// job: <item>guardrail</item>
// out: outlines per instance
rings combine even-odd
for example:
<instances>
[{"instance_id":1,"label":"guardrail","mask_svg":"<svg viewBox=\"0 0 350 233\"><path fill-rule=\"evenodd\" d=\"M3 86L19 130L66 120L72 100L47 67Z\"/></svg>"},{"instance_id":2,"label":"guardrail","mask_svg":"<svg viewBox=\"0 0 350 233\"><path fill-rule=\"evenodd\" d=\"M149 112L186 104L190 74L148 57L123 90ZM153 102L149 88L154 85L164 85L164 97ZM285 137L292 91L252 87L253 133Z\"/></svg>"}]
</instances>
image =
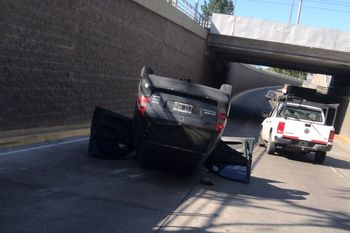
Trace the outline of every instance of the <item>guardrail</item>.
<instances>
[{"instance_id":1,"label":"guardrail","mask_svg":"<svg viewBox=\"0 0 350 233\"><path fill-rule=\"evenodd\" d=\"M193 6L186 0L164 0L176 8L189 17L196 22L201 26L205 28L209 28L210 24L209 25L209 21L206 17L199 13L198 8L198 2L197 0L195 6Z\"/></svg>"}]
</instances>

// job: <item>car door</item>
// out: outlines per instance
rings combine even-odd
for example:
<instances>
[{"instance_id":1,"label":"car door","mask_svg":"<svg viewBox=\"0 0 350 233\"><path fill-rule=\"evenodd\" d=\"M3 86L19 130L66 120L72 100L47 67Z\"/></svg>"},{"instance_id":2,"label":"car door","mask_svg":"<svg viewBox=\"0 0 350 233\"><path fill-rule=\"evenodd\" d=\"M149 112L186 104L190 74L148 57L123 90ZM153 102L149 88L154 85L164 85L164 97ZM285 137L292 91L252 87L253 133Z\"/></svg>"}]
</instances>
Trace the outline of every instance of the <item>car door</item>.
<instances>
[{"instance_id":1,"label":"car door","mask_svg":"<svg viewBox=\"0 0 350 233\"><path fill-rule=\"evenodd\" d=\"M93 120L92 120L90 137L88 150L88 154L100 157L111 159L117 159L127 155L127 154L133 150L133 128L132 130L133 119L127 117L100 107L96 107L94 113Z\"/></svg>"}]
</instances>

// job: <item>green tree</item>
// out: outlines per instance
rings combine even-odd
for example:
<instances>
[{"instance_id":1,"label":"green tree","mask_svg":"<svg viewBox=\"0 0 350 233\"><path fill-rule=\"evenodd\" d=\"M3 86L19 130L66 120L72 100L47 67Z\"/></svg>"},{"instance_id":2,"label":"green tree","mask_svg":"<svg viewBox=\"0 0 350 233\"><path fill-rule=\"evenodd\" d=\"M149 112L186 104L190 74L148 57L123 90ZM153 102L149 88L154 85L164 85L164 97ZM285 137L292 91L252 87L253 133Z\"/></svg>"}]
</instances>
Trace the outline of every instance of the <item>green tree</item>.
<instances>
[{"instance_id":1,"label":"green tree","mask_svg":"<svg viewBox=\"0 0 350 233\"><path fill-rule=\"evenodd\" d=\"M232 0L209 0L209 2L204 1L204 5L201 6L201 7L204 17L208 18L212 16L213 13L218 13L234 15L234 5Z\"/></svg>"},{"instance_id":2,"label":"green tree","mask_svg":"<svg viewBox=\"0 0 350 233\"><path fill-rule=\"evenodd\" d=\"M302 71L291 70L278 68L272 67L271 67L267 69L273 72L282 74L294 77L300 79L305 80L307 76L307 73Z\"/></svg>"}]
</instances>

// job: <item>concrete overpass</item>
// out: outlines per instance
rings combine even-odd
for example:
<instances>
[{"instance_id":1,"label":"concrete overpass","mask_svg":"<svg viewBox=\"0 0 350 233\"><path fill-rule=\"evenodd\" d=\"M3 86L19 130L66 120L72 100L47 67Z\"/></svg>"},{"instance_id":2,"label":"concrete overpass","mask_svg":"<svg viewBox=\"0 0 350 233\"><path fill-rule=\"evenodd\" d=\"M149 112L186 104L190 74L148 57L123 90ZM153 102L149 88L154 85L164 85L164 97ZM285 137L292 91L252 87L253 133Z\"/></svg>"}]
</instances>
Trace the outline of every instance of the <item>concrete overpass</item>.
<instances>
[{"instance_id":1,"label":"concrete overpass","mask_svg":"<svg viewBox=\"0 0 350 233\"><path fill-rule=\"evenodd\" d=\"M228 15L218 14L214 14L212 18L212 22L207 41L208 50L219 60L241 63L245 63L270 66L304 71L314 73L320 73L329 74L333 76L330 90L326 101L340 103L339 116L336 123L336 131L349 135L350 127L349 123L350 115L349 103L350 87L350 32L341 31L333 29L314 28L298 25L292 25L257 19Z\"/></svg>"},{"instance_id":2,"label":"concrete overpass","mask_svg":"<svg viewBox=\"0 0 350 233\"><path fill-rule=\"evenodd\" d=\"M348 74L350 71L350 32L328 29L315 28L298 25L292 25L263 20L258 19L219 14L214 14L212 18L212 22L208 39L208 47L211 52L215 53L218 57L235 62L240 62L286 68L316 73L335 74Z\"/></svg>"}]
</instances>

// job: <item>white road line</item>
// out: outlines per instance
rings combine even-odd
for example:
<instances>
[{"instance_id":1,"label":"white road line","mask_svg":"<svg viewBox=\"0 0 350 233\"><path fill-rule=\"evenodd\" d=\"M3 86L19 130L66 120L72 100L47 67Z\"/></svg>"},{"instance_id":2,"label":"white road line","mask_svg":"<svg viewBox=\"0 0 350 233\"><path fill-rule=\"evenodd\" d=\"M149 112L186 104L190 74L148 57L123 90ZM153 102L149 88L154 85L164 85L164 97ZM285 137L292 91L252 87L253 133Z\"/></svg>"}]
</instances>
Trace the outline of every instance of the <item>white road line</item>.
<instances>
[{"instance_id":1,"label":"white road line","mask_svg":"<svg viewBox=\"0 0 350 233\"><path fill-rule=\"evenodd\" d=\"M340 178L344 178L344 176L338 171L336 171L338 170L333 167L331 165L330 167Z\"/></svg>"},{"instance_id":2,"label":"white road line","mask_svg":"<svg viewBox=\"0 0 350 233\"><path fill-rule=\"evenodd\" d=\"M5 155L20 153L25 152L36 150L53 147L56 146L60 145L69 144L77 142L85 141L89 139L88 136L87 138L83 138L75 139L67 141L60 142L54 143L53 143L46 145L39 146L28 148L16 150L0 153L0 156Z\"/></svg>"}]
</instances>

